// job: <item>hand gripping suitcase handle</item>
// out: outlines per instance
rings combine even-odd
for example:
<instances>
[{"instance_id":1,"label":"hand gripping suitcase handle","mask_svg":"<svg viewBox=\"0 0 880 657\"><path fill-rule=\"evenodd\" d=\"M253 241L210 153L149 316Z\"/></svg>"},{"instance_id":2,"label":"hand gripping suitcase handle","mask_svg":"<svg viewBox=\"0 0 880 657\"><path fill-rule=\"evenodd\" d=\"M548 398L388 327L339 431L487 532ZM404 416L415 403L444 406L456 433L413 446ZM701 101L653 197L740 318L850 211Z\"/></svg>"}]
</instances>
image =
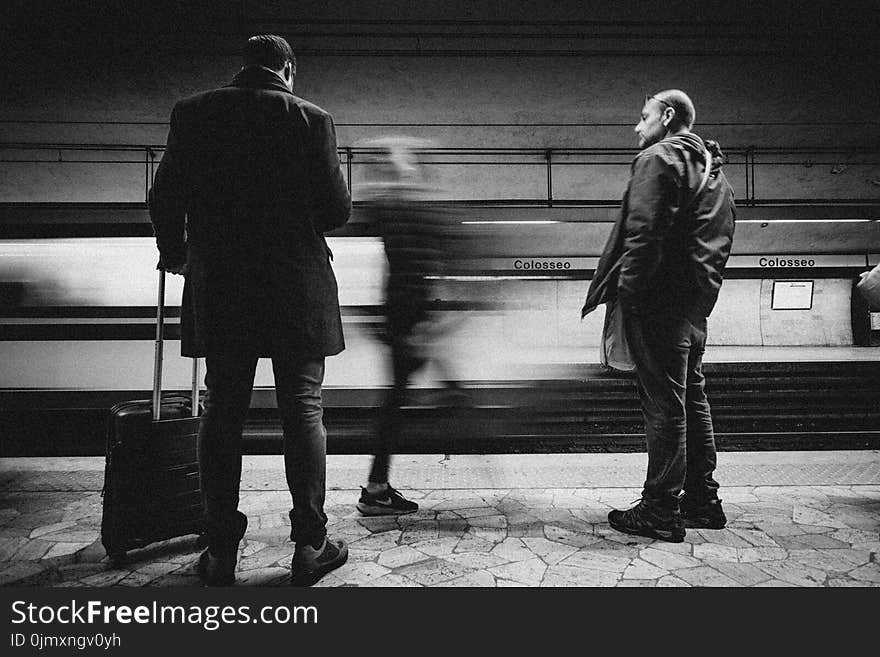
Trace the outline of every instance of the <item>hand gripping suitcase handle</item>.
<instances>
[{"instance_id":1,"label":"hand gripping suitcase handle","mask_svg":"<svg viewBox=\"0 0 880 657\"><path fill-rule=\"evenodd\" d=\"M164 324L164 308L166 271L159 269L156 332L154 347L154 369L152 399L152 416L154 421L160 420L163 356ZM193 358L191 390L192 394L192 417L198 416L199 396L198 380L199 370L199 358Z\"/></svg>"}]
</instances>

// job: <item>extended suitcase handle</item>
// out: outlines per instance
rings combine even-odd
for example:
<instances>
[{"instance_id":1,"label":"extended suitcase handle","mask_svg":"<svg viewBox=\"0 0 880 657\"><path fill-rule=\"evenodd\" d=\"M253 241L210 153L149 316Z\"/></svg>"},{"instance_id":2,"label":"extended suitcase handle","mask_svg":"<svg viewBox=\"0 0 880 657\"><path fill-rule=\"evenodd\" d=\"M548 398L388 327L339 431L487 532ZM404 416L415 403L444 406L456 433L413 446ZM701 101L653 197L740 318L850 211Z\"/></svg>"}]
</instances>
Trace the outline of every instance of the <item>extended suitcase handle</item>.
<instances>
[{"instance_id":1,"label":"extended suitcase handle","mask_svg":"<svg viewBox=\"0 0 880 657\"><path fill-rule=\"evenodd\" d=\"M159 272L157 310L156 335L154 346L154 367L152 409L153 421L159 421L161 412L161 399L163 356L165 284L166 272L160 268ZM199 358L193 358L191 391L192 397L192 417L198 417L199 395L198 379L199 371Z\"/></svg>"}]
</instances>

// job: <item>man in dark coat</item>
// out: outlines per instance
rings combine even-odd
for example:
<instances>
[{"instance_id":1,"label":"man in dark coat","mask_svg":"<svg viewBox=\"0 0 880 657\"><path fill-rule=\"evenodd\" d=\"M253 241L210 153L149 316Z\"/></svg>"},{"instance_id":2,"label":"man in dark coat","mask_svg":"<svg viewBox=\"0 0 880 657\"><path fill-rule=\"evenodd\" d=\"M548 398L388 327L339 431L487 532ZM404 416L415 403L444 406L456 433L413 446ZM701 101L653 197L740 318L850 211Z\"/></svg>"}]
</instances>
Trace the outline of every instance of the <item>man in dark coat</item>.
<instances>
[{"instance_id":1,"label":"man in dark coat","mask_svg":"<svg viewBox=\"0 0 880 657\"><path fill-rule=\"evenodd\" d=\"M733 192L721 168L723 158L716 143L707 146L691 130L695 115L693 104L684 91L667 90L646 98L636 130L642 150L635 159L620 218L609 239L589 290L582 316L613 298L620 302L625 332L635 369L646 428L648 470L640 503L630 510L609 513L610 526L620 531L675 542L683 541L686 527L723 528L726 521L717 492L719 486L712 476L716 466L716 452L710 408L705 395L702 359L706 343L707 318L716 304L732 242L735 224Z\"/></svg>"},{"instance_id":2,"label":"man in dark coat","mask_svg":"<svg viewBox=\"0 0 880 657\"><path fill-rule=\"evenodd\" d=\"M352 204L339 161L333 120L326 111L292 94L296 59L287 41L271 34L249 38L244 50L244 66L228 86L180 100L173 109L165 154L156 173L148 204L160 255L159 268L185 276L181 322L183 356L206 357L206 396L199 437L199 459L209 545L200 562L200 570L208 585L233 584L238 547L247 527L247 517L238 511L243 423L248 410L258 357L272 358L279 412L283 423L285 470L293 501L292 538L297 544L292 564L292 583L309 585L347 559L345 543L326 541L325 488L326 433L322 421L321 391L325 357L341 353L344 345L336 282L324 233L347 222Z\"/></svg>"}]
</instances>

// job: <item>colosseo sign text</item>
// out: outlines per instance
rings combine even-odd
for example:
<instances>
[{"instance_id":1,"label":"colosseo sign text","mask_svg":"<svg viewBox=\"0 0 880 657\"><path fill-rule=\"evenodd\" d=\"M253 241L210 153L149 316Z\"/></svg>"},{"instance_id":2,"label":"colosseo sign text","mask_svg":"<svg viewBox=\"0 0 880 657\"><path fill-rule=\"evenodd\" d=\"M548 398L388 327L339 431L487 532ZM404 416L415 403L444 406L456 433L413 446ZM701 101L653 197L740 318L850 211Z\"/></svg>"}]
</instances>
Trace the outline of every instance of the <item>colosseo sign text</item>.
<instances>
[{"instance_id":1,"label":"colosseo sign text","mask_svg":"<svg viewBox=\"0 0 880 657\"><path fill-rule=\"evenodd\" d=\"M792 257L768 257L764 256L759 258L759 267L816 267L816 258Z\"/></svg>"},{"instance_id":2,"label":"colosseo sign text","mask_svg":"<svg viewBox=\"0 0 880 657\"><path fill-rule=\"evenodd\" d=\"M838 268L863 268L866 264L866 256L853 254L773 254L771 255L732 255L727 264L727 268L755 268L771 270L778 269L805 269Z\"/></svg>"},{"instance_id":3,"label":"colosseo sign text","mask_svg":"<svg viewBox=\"0 0 880 657\"><path fill-rule=\"evenodd\" d=\"M572 270L572 263L568 260L538 259L515 259L513 263L514 270L524 271L533 270Z\"/></svg>"}]
</instances>

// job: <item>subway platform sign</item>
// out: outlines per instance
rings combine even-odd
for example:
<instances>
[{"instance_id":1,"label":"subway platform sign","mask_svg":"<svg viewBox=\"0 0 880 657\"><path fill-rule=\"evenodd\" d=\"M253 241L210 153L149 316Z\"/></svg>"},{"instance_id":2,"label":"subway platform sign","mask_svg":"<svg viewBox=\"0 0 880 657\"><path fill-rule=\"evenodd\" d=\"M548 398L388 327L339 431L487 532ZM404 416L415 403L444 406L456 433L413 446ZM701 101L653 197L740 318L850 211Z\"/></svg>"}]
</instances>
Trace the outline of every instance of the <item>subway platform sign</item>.
<instances>
[{"instance_id":1,"label":"subway platform sign","mask_svg":"<svg viewBox=\"0 0 880 657\"><path fill-rule=\"evenodd\" d=\"M459 261L460 265L468 269L520 274L547 275L564 275L578 272L595 271L600 257L581 257L513 256ZM775 254L763 255L732 255L727 263L727 268L764 270L771 272L775 270L841 268L865 269L870 258L864 254L859 255Z\"/></svg>"},{"instance_id":2,"label":"subway platform sign","mask_svg":"<svg viewBox=\"0 0 880 657\"><path fill-rule=\"evenodd\" d=\"M828 255L806 254L794 254L792 255L731 255L727 267L770 270L785 269L843 268L864 268L867 263L866 255Z\"/></svg>"},{"instance_id":3,"label":"subway platform sign","mask_svg":"<svg viewBox=\"0 0 880 657\"><path fill-rule=\"evenodd\" d=\"M549 274L564 274L595 269L599 261L598 257L541 257L519 256L521 257L491 258L481 261L482 266L497 271L506 271L518 273Z\"/></svg>"}]
</instances>

